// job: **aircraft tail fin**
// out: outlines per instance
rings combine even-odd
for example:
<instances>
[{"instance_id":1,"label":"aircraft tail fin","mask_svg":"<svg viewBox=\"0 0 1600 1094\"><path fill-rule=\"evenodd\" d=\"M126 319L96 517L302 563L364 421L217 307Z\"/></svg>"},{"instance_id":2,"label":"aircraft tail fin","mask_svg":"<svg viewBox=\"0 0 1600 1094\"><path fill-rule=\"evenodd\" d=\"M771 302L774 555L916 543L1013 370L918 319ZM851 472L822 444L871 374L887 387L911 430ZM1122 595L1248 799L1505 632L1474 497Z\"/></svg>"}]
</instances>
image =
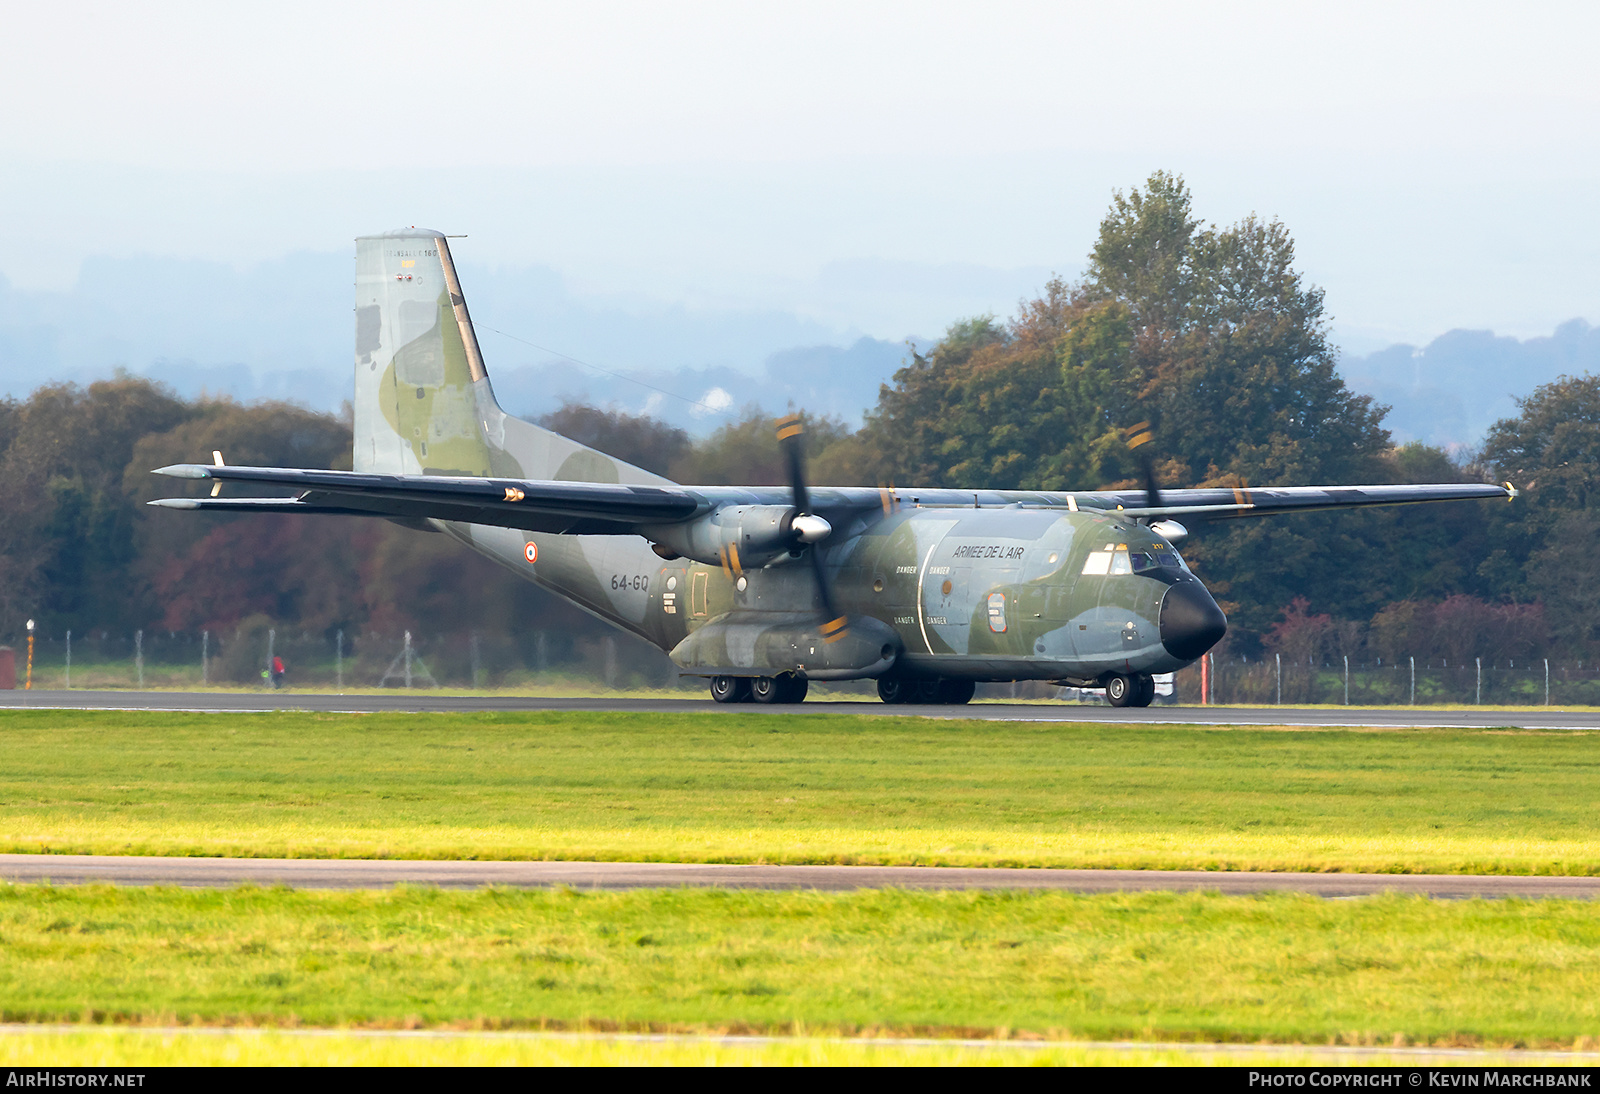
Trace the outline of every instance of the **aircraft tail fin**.
<instances>
[{"instance_id":1,"label":"aircraft tail fin","mask_svg":"<svg viewBox=\"0 0 1600 1094\"><path fill-rule=\"evenodd\" d=\"M660 485L670 481L505 413L496 400L444 233L411 228L357 238L356 265L354 432L353 467L358 471Z\"/></svg>"}]
</instances>

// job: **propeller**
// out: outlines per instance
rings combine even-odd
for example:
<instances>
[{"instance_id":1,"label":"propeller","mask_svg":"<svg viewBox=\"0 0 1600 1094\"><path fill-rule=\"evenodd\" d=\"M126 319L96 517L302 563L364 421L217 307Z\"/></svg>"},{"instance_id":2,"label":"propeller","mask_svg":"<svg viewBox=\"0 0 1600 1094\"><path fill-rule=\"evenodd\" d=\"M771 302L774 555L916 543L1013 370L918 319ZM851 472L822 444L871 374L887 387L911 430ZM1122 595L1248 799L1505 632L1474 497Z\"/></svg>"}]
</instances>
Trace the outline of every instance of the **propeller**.
<instances>
[{"instance_id":1,"label":"propeller","mask_svg":"<svg viewBox=\"0 0 1600 1094\"><path fill-rule=\"evenodd\" d=\"M1124 430L1128 447L1138 457L1145 482L1145 508L1157 508L1162 504L1160 490L1153 459L1146 447L1153 439L1153 430L1149 421L1145 421ZM1174 543L1184 539L1188 534L1187 529L1180 523L1169 518L1158 520L1147 517L1138 519L1140 523L1145 523L1155 532Z\"/></svg>"},{"instance_id":2,"label":"propeller","mask_svg":"<svg viewBox=\"0 0 1600 1094\"><path fill-rule=\"evenodd\" d=\"M805 471L803 447L803 423L800 414L792 414L777 421L777 438L784 455L793 494L793 504L798 511L792 520L791 525L799 542L811 545L810 556L815 584L822 604L824 621L819 628L824 641L830 644L846 636L848 629L848 619L837 607L819 545L832 531L831 524L813 512Z\"/></svg>"},{"instance_id":3,"label":"propeller","mask_svg":"<svg viewBox=\"0 0 1600 1094\"><path fill-rule=\"evenodd\" d=\"M1145 508L1155 508L1161 505L1159 485L1157 481L1153 460L1148 449L1140 451L1153 440L1153 430L1149 421L1145 421L1124 430L1128 447L1139 460L1145 482Z\"/></svg>"}]
</instances>

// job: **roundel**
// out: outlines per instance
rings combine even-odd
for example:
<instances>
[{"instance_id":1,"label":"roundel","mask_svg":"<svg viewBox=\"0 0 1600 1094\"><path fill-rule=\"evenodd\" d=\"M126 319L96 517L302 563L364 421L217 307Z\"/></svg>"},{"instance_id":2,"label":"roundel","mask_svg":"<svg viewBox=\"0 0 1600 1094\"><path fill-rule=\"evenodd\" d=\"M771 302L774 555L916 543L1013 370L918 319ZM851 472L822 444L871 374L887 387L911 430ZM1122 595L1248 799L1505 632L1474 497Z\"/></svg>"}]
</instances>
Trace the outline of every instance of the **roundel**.
<instances>
[{"instance_id":1,"label":"roundel","mask_svg":"<svg viewBox=\"0 0 1600 1094\"><path fill-rule=\"evenodd\" d=\"M530 563L537 562L538 550L536 543L532 542L527 542L525 549L525 554L526 560Z\"/></svg>"}]
</instances>

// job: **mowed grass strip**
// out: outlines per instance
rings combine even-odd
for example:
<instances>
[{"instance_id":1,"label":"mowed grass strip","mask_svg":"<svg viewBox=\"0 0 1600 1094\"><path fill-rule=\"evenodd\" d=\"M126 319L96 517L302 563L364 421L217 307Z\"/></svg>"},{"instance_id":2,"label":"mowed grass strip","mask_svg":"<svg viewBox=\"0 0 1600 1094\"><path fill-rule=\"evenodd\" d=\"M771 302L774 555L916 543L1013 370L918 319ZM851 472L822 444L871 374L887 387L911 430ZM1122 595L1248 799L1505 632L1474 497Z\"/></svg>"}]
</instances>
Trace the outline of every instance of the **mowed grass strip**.
<instances>
[{"instance_id":1,"label":"mowed grass strip","mask_svg":"<svg viewBox=\"0 0 1600 1094\"><path fill-rule=\"evenodd\" d=\"M1600 920L1589 903L1561 901L1433 901L1396 895L1344 902L1289 895L855 892L393 890L380 892L0 886L0 992L5 1020L351 1026L840 1033L1029 1034L1051 1038L1572 1047L1600 1032Z\"/></svg>"},{"instance_id":2,"label":"mowed grass strip","mask_svg":"<svg viewBox=\"0 0 1600 1094\"><path fill-rule=\"evenodd\" d=\"M823 714L244 714L11 711L0 714L0 848L6 851L204 855L557 859L1590 874L1600 872L1600 733L1487 730L1306 730L964 721Z\"/></svg>"},{"instance_id":3,"label":"mowed grass strip","mask_svg":"<svg viewBox=\"0 0 1600 1094\"><path fill-rule=\"evenodd\" d=\"M1481 1050L1464 1059L1457 1048L1429 1056L1412 1049L1352 1053L1349 1049L1235 1045L1192 1047L1079 1045L1006 1039L983 1043L798 1036L753 1039L717 1036L677 1038L664 1035L451 1033L213 1028L157 1029L105 1026L67 1030L35 1029L0 1031L0 1067L285 1066L1170 1066L1369 1066L1373 1067L1464 1066L1593 1066L1594 1056L1565 1053Z\"/></svg>"}]
</instances>

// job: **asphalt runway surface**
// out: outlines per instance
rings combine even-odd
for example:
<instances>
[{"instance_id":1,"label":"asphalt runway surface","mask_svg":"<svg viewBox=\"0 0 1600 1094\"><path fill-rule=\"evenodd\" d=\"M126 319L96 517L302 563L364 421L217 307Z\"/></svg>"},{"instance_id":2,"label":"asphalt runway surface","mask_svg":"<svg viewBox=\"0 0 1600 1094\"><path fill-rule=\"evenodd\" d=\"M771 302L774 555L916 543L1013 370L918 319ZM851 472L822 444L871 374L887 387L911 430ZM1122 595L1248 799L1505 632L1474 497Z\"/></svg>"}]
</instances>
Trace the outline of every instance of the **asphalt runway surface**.
<instances>
[{"instance_id":1,"label":"asphalt runway surface","mask_svg":"<svg viewBox=\"0 0 1600 1094\"><path fill-rule=\"evenodd\" d=\"M584 891L689 887L743 889L837 891L876 888L959 890L1029 889L1089 893L1128 891L1207 891L1233 895L1273 892L1301 892L1335 899L1395 892L1447 899L1486 897L1600 899L1600 877L1293 873L800 865L764 865L555 861L339 860L0 854L0 879L16 883L159 885L206 888L251 884L323 889L378 889L407 884L463 889L497 886L519 888L567 886Z\"/></svg>"},{"instance_id":2,"label":"asphalt runway surface","mask_svg":"<svg viewBox=\"0 0 1600 1094\"><path fill-rule=\"evenodd\" d=\"M878 702L827 701L768 707L757 704L718 705L709 699L563 698L516 696L455 696L418 690L354 695L306 692L209 692L0 690L0 710L17 708L221 712L264 712L286 710L366 713L389 712L445 713L543 711L638 713L767 713L794 716L822 713L1025 721L1251 726L1580 729L1600 729L1600 711L1573 712L1556 708L1533 710L1390 708L1342 708L1153 706L1144 710L1061 703L976 703L965 706L933 705L889 705Z\"/></svg>"}]
</instances>

